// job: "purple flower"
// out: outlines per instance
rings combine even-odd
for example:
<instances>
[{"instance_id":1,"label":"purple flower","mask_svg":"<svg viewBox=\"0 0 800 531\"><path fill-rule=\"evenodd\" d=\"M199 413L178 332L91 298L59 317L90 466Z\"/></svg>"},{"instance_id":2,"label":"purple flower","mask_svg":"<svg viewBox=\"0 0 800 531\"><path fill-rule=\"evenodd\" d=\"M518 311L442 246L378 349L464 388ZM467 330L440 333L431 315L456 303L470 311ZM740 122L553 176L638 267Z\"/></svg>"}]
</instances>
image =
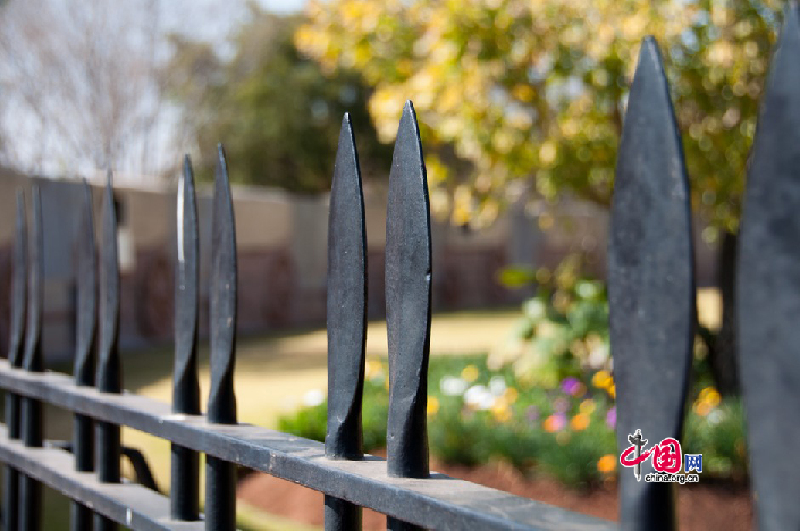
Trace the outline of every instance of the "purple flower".
<instances>
[{"instance_id":1,"label":"purple flower","mask_svg":"<svg viewBox=\"0 0 800 531\"><path fill-rule=\"evenodd\" d=\"M555 412L564 414L568 410L570 405L568 400L564 397L558 397L554 402L554 408Z\"/></svg>"},{"instance_id":2,"label":"purple flower","mask_svg":"<svg viewBox=\"0 0 800 531\"><path fill-rule=\"evenodd\" d=\"M540 415L540 412L537 406L533 405L528 407L526 412L528 420L533 424L537 423Z\"/></svg>"},{"instance_id":3,"label":"purple flower","mask_svg":"<svg viewBox=\"0 0 800 531\"><path fill-rule=\"evenodd\" d=\"M615 428L616 424L616 407L614 406L609 409L606 416L606 422L609 427L613 429Z\"/></svg>"},{"instance_id":4,"label":"purple flower","mask_svg":"<svg viewBox=\"0 0 800 531\"><path fill-rule=\"evenodd\" d=\"M581 388L581 384L579 380L573 377L567 377L562 381L561 386L563 392L571 396L574 396L578 394Z\"/></svg>"}]
</instances>

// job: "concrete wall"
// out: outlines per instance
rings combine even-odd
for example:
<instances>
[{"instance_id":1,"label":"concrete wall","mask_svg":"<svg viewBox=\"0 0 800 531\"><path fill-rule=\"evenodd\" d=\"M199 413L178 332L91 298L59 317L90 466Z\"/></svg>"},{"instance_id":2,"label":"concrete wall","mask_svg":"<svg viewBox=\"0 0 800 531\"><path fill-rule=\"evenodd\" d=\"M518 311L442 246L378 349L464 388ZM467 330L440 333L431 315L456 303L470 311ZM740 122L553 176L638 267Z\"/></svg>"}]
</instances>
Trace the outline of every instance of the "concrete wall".
<instances>
[{"instance_id":1,"label":"concrete wall","mask_svg":"<svg viewBox=\"0 0 800 531\"><path fill-rule=\"evenodd\" d=\"M325 324L328 196L302 197L254 187L233 187L239 270L239 329L246 334L282 328ZM537 210L516 205L490 227L481 231L468 231L433 221L433 309L457 309L513 304L528 294L527 290L508 290L496 281L498 272L508 264L554 267L568 253L579 251L586 255L588 268L601 277L604 273L607 217L603 211L582 203L566 202L554 213L551 230L539 231ZM125 346L171 341L174 311L174 264L176 244L176 192L172 186L147 189L115 188L119 209L120 263L122 273L120 342ZM75 181L37 180L42 192L45 257L45 315L43 345L48 356L69 355L73 347L74 297L74 246L77 237L81 188ZM385 314L384 263L386 200L385 186L374 186L365 190L365 210L367 222L369 279L369 314L374 318ZM32 179L0 175L0 345L7 345L10 257L13 235L16 188L24 189L29 202ZM201 285L201 333L207 332L212 199L210 186L198 187L198 213L200 221ZM700 284L713 280L713 250L699 247ZM92 187L97 237L99 242L103 187Z\"/></svg>"}]
</instances>

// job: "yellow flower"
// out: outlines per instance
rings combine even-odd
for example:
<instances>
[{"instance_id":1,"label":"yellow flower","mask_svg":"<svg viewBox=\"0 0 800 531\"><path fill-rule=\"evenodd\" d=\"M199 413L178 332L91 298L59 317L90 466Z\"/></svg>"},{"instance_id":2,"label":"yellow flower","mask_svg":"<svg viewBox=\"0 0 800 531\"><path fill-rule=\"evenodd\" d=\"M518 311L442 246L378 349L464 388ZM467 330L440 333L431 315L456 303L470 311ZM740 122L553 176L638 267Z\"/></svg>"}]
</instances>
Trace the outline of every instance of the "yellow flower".
<instances>
[{"instance_id":1,"label":"yellow flower","mask_svg":"<svg viewBox=\"0 0 800 531\"><path fill-rule=\"evenodd\" d=\"M616 457L611 454L606 454L599 459L597 463L597 470L602 473L606 474L614 472L616 468Z\"/></svg>"},{"instance_id":2,"label":"yellow flower","mask_svg":"<svg viewBox=\"0 0 800 531\"><path fill-rule=\"evenodd\" d=\"M461 374L462 379L468 382L472 382L476 380L479 375L479 371L477 367L473 365L467 365L463 370Z\"/></svg>"},{"instance_id":3,"label":"yellow flower","mask_svg":"<svg viewBox=\"0 0 800 531\"><path fill-rule=\"evenodd\" d=\"M601 389L605 389L613 384L613 380L608 372L604 370L600 370L593 375L592 380L592 384L596 387Z\"/></svg>"},{"instance_id":4,"label":"yellow flower","mask_svg":"<svg viewBox=\"0 0 800 531\"><path fill-rule=\"evenodd\" d=\"M382 377L383 375L383 366L381 362L376 360L367 360L365 366L365 379L372 380L373 378Z\"/></svg>"},{"instance_id":5,"label":"yellow flower","mask_svg":"<svg viewBox=\"0 0 800 531\"><path fill-rule=\"evenodd\" d=\"M495 405L491 408L491 412L496 420L501 423L504 423L510 420L512 415L507 403L503 400L498 400Z\"/></svg>"},{"instance_id":6,"label":"yellow flower","mask_svg":"<svg viewBox=\"0 0 800 531\"><path fill-rule=\"evenodd\" d=\"M607 389L608 394L612 397L610 398L615 398L616 396L616 390L615 385L616 384L612 383L611 384Z\"/></svg>"},{"instance_id":7,"label":"yellow flower","mask_svg":"<svg viewBox=\"0 0 800 531\"><path fill-rule=\"evenodd\" d=\"M590 422L590 420L588 416L582 413L579 413L572 417L571 422L571 426L573 430L577 431L581 431L587 428Z\"/></svg>"},{"instance_id":8,"label":"yellow flower","mask_svg":"<svg viewBox=\"0 0 800 531\"><path fill-rule=\"evenodd\" d=\"M439 408L439 402L436 396L429 396L427 404L427 414L430 416L434 415L438 412Z\"/></svg>"},{"instance_id":9,"label":"yellow flower","mask_svg":"<svg viewBox=\"0 0 800 531\"><path fill-rule=\"evenodd\" d=\"M712 408L716 407L720 403L721 399L720 395L716 389L712 387L706 387L699 393L698 401L708 404Z\"/></svg>"},{"instance_id":10,"label":"yellow flower","mask_svg":"<svg viewBox=\"0 0 800 531\"><path fill-rule=\"evenodd\" d=\"M509 404L513 404L517 399L519 395L518 391L513 387L509 387L505 390L504 397L505 401Z\"/></svg>"},{"instance_id":11,"label":"yellow flower","mask_svg":"<svg viewBox=\"0 0 800 531\"><path fill-rule=\"evenodd\" d=\"M581 402L579 407L580 413L586 415L590 415L595 411L596 407L594 400L590 399L586 399Z\"/></svg>"}]
</instances>

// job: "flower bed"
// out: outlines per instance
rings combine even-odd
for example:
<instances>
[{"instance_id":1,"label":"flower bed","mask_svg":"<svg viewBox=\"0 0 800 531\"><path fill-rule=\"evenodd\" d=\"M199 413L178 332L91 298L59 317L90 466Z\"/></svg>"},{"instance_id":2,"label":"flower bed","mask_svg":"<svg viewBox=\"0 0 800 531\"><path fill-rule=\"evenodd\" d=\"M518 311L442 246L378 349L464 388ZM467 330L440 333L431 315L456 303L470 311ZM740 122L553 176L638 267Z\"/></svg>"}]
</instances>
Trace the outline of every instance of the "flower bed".
<instances>
[{"instance_id":1,"label":"flower bed","mask_svg":"<svg viewBox=\"0 0 800 531\"><path fill-rule=\"evenodd\" d=\"M432 357L430 365L428 406L430 451L435 458L445 463L475 466L498 460L509 463L523 472L551 477L569 486L590 486L615 474L619 460L614 430L616 419L614 400L615 388L611 374L605 369L584 373L583 377L565 376L552 388L531 384L518 376L511 364L493 369L489 367L486 356ZM737 402L723 402L713 388L705 387L698 391L688 416L683 442L685 447L704 454L704 477L710 475L741 478L747 475L741 407ZM385 446L386 419L388 408L388 367L383 359L368 359L366 367L363 420L365 451L370 452ZM280 430L323 442L326 429L326 404L319 392L311 392L307 398L311 404L279 420Z\"/></svg>"}]
</instances>

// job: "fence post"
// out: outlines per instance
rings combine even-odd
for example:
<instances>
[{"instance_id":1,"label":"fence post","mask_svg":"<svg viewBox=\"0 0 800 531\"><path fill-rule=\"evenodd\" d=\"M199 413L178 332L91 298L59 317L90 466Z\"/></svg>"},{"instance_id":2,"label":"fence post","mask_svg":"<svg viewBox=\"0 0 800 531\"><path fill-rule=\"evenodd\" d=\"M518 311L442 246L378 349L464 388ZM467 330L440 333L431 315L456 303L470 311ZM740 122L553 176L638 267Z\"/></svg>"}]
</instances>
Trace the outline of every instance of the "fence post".
<instances>
[{"instance_id":1,"label":"fence post","mask_svg":"<svg viewBox=\"0 0 800 531\"><path fill-rule=\"evenodd\" d=\"M102 255L100 273L100 320L98 361L96 380L99 392L119 394L122 390L122 371L118 348L119 306L119 268L117 242L117 226L112 184L111 172L109 172L104 198L104 207L102 227ZM98 477L101 482L116 483L120 482L120 457L121 453L120 426L109 422L99 421L95 425L96 435L96 462ZM95 531L115 530L116 525L113 521L101 515L95 515Z\"/></svg>"},{"instance_id":2,"label":"fence post","mask_svg":"<svg viewBox=\"0 0 800 531\"><path fill-rule=\"evenodd\" d=\"M218 149L218 160L215 183L212 220L212 260L211 283L210 324L211 329L210 350L211 379L207 414L210 423L236 424L236 404L233 385L235 353L237 302L237 273L235 227L233 208L228 179L227 163L224 150L221 144ZM236 513L235 488L236 478L235 465L218 458L206 455L205 525L207 530L225 531L235 529Z\"/></svg>"},{"instance_id":3,"label":"fence post","mask_svg":"<svg viewBox=\"0 0 800 531\"><path fill-rule=\"evenodd\" d=\"M390 387L387 429L387 463L389 476L398 477L425 478L429 477L429 463L426 419L428 366L430 343L431 294L431 249L430 222L427 178L418 126L412 103L407 101L399 124L389 181L386 234L386 302ZM388 517L387 526L392 529L414 529L418 528Z\"/></svg>"},{"instance_id":4,"label":"fence post","mask_svg":"<svg viewBox=\"0 0 800 531\"><path fill-rule=\"evenodd\" d=\"M41 320L43 297L42 289L43 275L43 249L41 199L39 187L35 185L32 188L32 213L29 254L28 300L27 331L23 369L30 372L43 372L43 363L41 349ZM27 531L39 530L41 523L41 485L31 477L23 474L20 478L20 489L19 493L21 510L19 517L19 528ZM41 447L43 442L42 402L32 398L23 398L21 415L23 443L29 447Z\"/></svg>"},{"instance_id":5,"label":"fence post","mask_svg":"<svg viewBox=\"0 0 800 531\"><path fill-rule=\"evenodd\" d=\"M80 206L81 218L76 249L77 308L76 323L76 346L74 366L74 378L76 386L94 387L96 366L95 347L97 311L96 262L96 253L91 191L85 179L83 185L83 200ZM94 472L94 423L90 417L76 413L74 420L74 454L76 472ZM87 507L77 502L73 502L71 510L71 529L75 531L92 530L92 511Z\"/></svg>"},{"instance_id":6,"label":"fence post","mask_svg":"<svg viewBox=\"0 0 800 531\"><path fill-rule=\"evenodd\" d=\"M178 186L177 209L178 258L176 267L175 300L175 354L173 380L173 409L175 413L194 415L200 414L200 396L197 366L197 358L199 291L198 259L199 253L196 203L193 174L190 160L187 154L184 161L184 171ZM197 453L173 443L171 447L171 516L175 520L193 521L199 518L199 459Z\"/></svg>"},{"instance_id":7,"label":"fence post","mask_svg":"<svg viewBox=\"0 0 800 531\"><path fill-rule=\"evenodd\" d=\"M649 36L642 41L638 64L631 88L618 156L612 206L608 258L609 321L617 399L617 440L620 451L630 446L629 438L638 428L652 446L667 438L679 439L683 425L684 409L696 318L690 201L680 135L677 128L659 50L654 39ZM622 470L620 477L620 515L622 529L638 530L671 529L675 527L674 483L647 483L642 476L653 470L645 461L637 479L631 470Z\"/></svg>"},{"instance_id":8,"label":"fence post","mask_svg":"<svg viewBox=\"0 0 800 531\"><path fill-rule=\"evenodd\" d=\"M328 371L328 399L326 453L329 458L358 460L363 457L362 436L362 400L364 380L364 362L367 322L367 252L362 185L357 151L349 115L345 113L340 133L331 192L328 230L327 301ZM327 531L361 529L361 508L344 500L325 495L325 527Z\"/></svg>"}]
</instances>

